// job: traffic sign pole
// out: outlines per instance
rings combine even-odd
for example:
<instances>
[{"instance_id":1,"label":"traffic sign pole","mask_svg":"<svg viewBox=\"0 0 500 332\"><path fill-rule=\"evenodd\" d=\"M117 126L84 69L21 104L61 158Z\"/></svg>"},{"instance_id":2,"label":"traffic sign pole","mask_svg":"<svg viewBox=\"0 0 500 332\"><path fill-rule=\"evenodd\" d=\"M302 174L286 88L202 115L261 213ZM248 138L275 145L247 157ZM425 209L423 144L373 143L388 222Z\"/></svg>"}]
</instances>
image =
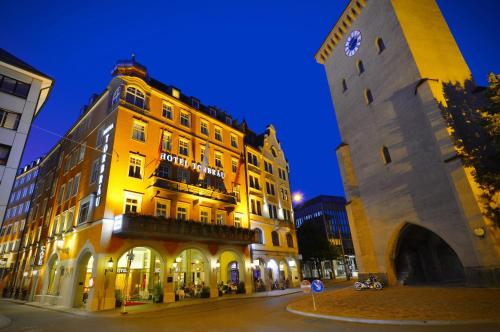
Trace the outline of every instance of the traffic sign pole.
<instances>
[{"instance_id":1,"label":"traffic sign pole","mask_svg":"<svg viewBox=\"0 0 500 332\"><path fill-rule=\"evenodd\" d=\"M314 311L318 310L316 309L316 305L315 301L314 292L311 292L312 296L313 303L313 307Z\"/></svg>"}]
</instances>

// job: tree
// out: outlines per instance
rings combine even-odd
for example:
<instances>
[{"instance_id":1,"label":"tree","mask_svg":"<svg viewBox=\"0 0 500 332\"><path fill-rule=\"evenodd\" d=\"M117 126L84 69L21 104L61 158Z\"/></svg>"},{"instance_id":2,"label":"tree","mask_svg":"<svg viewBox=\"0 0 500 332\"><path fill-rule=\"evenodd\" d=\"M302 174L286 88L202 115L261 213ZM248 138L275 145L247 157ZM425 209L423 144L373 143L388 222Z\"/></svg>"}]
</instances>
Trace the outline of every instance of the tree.
<instances>
[{"instance_id":1,"label":"tree","mask_svg":"<svg viewBox=\"0 0 500 332\"><path fill-rule=\"evenodd\" d=\"M484 89L477 88L473 82L469 80L462 85L458 83L454 84L448 83L443 85L443 89L447 105L441 104L441 109L451 131L458 154L466 166L472 168L472 174L481 191L481 195L484 215L492 221L494 227L500 227L499 189L500 185L500 76L490 73L488 87Z\"/></svg>"}]
</instances>

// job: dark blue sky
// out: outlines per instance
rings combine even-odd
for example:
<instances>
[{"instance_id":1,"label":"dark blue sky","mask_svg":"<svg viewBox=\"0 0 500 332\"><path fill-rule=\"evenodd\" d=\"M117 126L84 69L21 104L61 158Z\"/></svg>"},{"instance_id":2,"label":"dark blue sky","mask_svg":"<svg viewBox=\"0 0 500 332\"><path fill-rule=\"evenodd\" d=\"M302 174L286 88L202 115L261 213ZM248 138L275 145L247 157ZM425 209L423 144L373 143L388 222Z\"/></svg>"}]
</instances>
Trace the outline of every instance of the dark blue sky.
<instances>
[{"instance_id":1,"label":"dark blue sky","mask_svg":"<svg viewBox=\"0 0 500 332\"><path fill-rule=\"evenodd\" d=\"M56 84L47 104L35 121L37 126L63 134L78 116L80 110L92 93L102 91L111 77L110 72L117 60L129 57L132 52L137 55L137 60L147 66L151 76L181 89L184 93L198 97L203 103L217 105L240 120L244 118L255 131L262 132L268 123L274 123L290 164L292 190L302 190L307 199L319 194L344 194L334 151L340 140L324 70L312 57L348 2L328 0L320 1L148 1L47 1L3 1L0 12L0 46L56 79ZM500 27L498 20L500 0L438 0L441 9L477 81L485 85L487 72L500 72ZM48 151L59 138L32 127L23 158L23 165Z\"/></svg>"}]
</instances>

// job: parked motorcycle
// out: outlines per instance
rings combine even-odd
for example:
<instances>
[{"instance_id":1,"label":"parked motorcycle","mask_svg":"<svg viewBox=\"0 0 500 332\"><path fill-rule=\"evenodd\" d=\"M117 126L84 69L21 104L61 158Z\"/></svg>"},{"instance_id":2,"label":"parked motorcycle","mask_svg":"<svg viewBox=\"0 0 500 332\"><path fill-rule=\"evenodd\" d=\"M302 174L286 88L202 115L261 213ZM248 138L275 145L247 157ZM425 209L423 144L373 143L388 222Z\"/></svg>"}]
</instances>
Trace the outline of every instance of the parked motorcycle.
<instances>
[{"instance_id":1,"label":"parked motorcycle","mask_svg":"<svg viewBox=\"0 0 500 332\"><path fill-rule=\"evenodd\" d=\"M354 284L354 288L359 291L366 289L370 289L381 290L383 289L383 286L381 282L377 281L376 277L372 275L370 275L366 281L362 282L359 281Z\"/></svg>"}]
</instances>

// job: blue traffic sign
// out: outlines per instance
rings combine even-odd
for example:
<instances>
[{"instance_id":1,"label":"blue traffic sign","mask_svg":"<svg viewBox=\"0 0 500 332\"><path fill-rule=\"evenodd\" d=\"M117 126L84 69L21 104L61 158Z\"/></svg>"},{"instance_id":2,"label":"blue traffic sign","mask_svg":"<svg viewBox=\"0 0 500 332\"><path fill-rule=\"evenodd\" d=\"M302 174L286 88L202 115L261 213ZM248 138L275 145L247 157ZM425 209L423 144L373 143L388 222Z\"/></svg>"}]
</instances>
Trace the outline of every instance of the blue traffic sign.
<instances>
[{"instance_id":1,"label":"blue traffic sign","mask_svg":"<svg viewBox=\"0 0 500 332\"><path fill-rule=\"evenodd\" d=\"M312 281L311 286L313 292L318 293L323 292L324 290L324 286L321 280L315 279L317 280Z\"/></svg>"}]
</instances>

